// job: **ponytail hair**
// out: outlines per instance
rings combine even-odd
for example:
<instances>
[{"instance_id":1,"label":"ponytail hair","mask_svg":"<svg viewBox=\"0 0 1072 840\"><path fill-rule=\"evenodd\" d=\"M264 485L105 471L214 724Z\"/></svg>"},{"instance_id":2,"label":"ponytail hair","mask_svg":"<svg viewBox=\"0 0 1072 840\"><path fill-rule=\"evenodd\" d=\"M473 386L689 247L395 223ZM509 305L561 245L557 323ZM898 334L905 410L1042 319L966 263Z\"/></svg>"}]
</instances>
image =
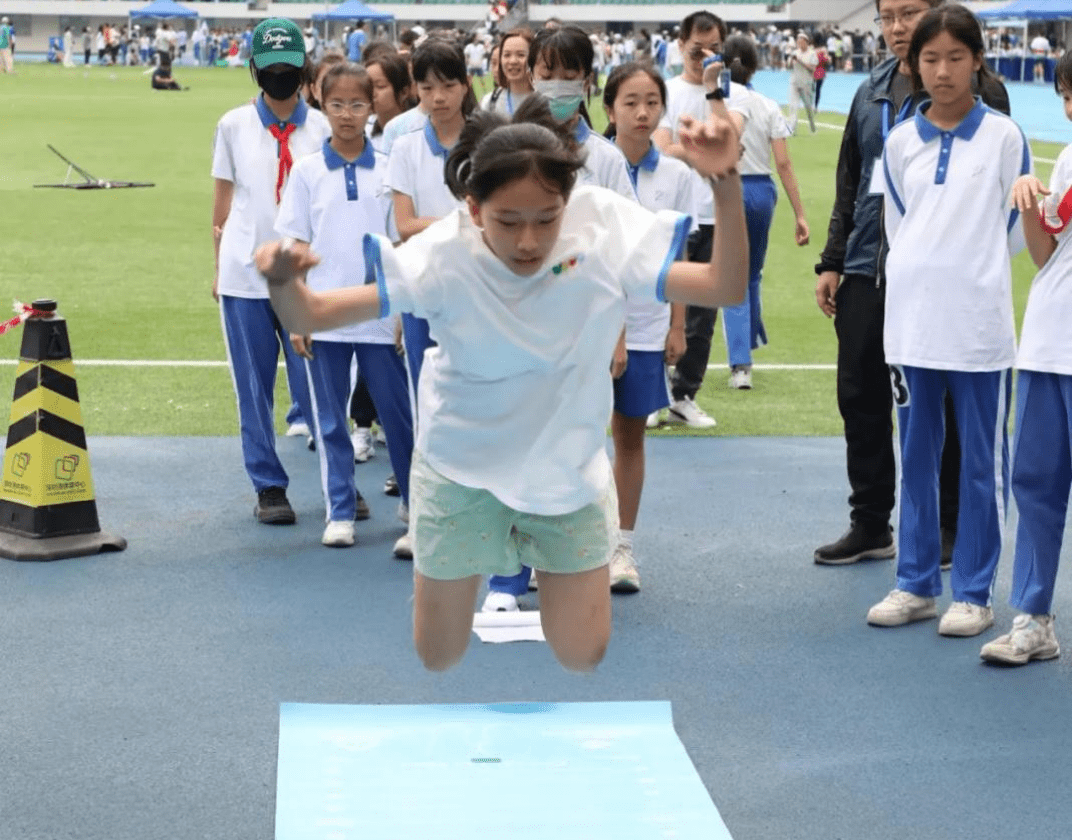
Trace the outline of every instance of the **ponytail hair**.
<instances>
[{"instance_id":1,"label":"ponytail hair","mask_svg":"<svg viewBox=\"0 0 1072 840\"><path fill-rule=\"evenodd\" d=\"M758 68L758 54L755 46L749 37L738 35L734 35L727 39L722 47L722 52L724 64L730 71L732 81L739 84L747 85Z\"/></svg>"},{"instance_id":2,"label":"ponytail hair","mask_svg":"<svg viewBox=\"0 0 1072 840\"><path fill-rule=\"evenodd\" d=\"M452 194L459 199L471 198L478 204L482 204L499 188L533 174L549 191L559 193L567 200L576 180L577 172L584 166L584 155L570 132L552 116L547 101L540 97L529 97L519 106L511 121L496 112L477 110L468 117L458 141L449 154L445 167L445 181Z\"/></svg>"}]
</instances>

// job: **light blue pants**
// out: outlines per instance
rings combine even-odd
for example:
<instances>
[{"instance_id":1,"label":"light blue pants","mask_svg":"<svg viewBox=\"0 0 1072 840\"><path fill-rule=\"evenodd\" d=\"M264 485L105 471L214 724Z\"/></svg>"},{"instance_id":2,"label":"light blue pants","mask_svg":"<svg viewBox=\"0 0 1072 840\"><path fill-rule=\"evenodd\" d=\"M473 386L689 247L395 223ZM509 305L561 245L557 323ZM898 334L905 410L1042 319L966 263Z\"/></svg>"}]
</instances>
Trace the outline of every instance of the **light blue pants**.
<instances>
[{"instance_id":1,"label":"light blue pants","mask_svg":"<svg viewBox=\"0 0 1072 840\"><path fill-rule=\"evenodd\" d=\"M313 359L306 361L312 394L315 423L314 431L320 462L327 521L352 521L355 514L355 492L354 453L348 422L351 387L351 363L354 358L365 379L387 438L388 454L404 501L408 504L410 467L413 447L413 424L404 365L393 344L354 343L330 341L314 341L312 349Z\"/></svg>"},{"instance_id":2,"label":"light blue pants","mask_svg":"<svg viewBox=\"0 0 1072 840\"><path fill-rule=\"evenodd\" d=\"M268 299L249 299L221 295L219 299L223 333L237 399L241 439L245 467L257 493L272 486L287 488L288 477L276 453L274 417L274 391L280 347L284 355L291 397L306 417L312 416L307 377L301 360L291 347L288 335L279 322Z\"/></svg>"},{"instance_id":3,"label":"light blue pants","mask_svg":"<svg viewBox=\"0 0 1072 840\"><path fill-rule=\"evenodd\" d=\"M1012 491L1016 500L1019 516L1010 602L1012 606L1031 614L1049 614L1051 610L1072 481L1072 376L1020 370L1017 381L1016 444L1012 480Z\"/></svg>"},{"instance_id":4,"label":"light blue pants","mask_svg":"<svg viewBox=\"0 0 1072 840\"><path fill-rule=\"evenodd\" d=\"M749 280L744 300L738 306L722 308L724 332L730 367L752 364L752 350L767 344L767 337L763 323L760 285L767 251L770 231L778 196L773 179L769 176L742 176L744 204L749 241Z\"/></svg>"},{"instance_id":5,"label":"light blue pants","mask_svg":"<svg viewBox=\"0 0 1072 840\"><path fill-rule=\"evenodd\" d=\"M901 446L900 522L898 538L897 588L926 598L942 594L940 563L939 475L944 435L944 399L947 389L952 397L961 446L960 503L950 582L954 600L988 606L1002 546L1009 482L1008 420L1011 371L973 372L948 371L904 366L890 366Z\"/></svg>"}]
</instances>

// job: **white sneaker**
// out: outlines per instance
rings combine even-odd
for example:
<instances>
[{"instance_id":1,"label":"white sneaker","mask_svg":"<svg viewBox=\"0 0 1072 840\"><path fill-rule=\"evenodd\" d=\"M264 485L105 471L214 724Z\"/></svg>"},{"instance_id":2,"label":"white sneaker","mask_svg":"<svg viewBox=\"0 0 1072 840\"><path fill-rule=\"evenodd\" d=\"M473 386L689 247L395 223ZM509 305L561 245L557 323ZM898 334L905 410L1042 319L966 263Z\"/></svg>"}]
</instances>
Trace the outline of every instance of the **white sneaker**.
<instances>
[{"instance_id":1,"label":"white sneaker","mask_svg":"<svg viewBox=\"0 0 1072 840\"><path fill-rule=\"evenodd\" d=\"M638 571L636 567L631 548L623 545L618 545L612 555L609 566L610 578L610 588L612 592L624 594L629 593L635 593L640 591L640 580Z\"/></svg>"},{"instance_id":2,"label":"white sneaker","mask_svg":"<svg viewBox=\"0 0 1072 840\"><path fill-rule=\"evenodd\" d=\"M535 570L530 570L530 574L528 586L528 591L538 591L538 584L537 575Z\"/></svg>"},{"instance_id":3,"label":"white sneaker","mask_svg":"<svg viewBox=\"0 0 1072 840\"><path fill-rule=\"evenodd\" d=\"M732 369L729 383L731 388L742 390L750 390L752 387L752 379L751 370L743 366L739 366Z\"/></svg>"},{"instance_id":4,"label":"white sneaker","mask_svg":"<svg viewBox=\"0 0 1072 840\"><path fill-rule=\"evenodd\" d=\"M703 411L689 396L673 402L669 408L667 422L686 425L693 428L711 428L717 425L716 420Z\"/></svg>"},{"instance_id":5,"label":"white sneaker","mask_svg":"<svg viewBox=\"0 0 1072 840\"><path fill-rule=\"evenodd\" d=\"M1014 618L1011 631L993 640L982 647L980 655L983 660L1008 664L1024 664L1033 659L1046 660L1060 656L1060 649L1055 633L1053 616L1021 614Z\"/></svg>"},{"instance_id":6,"label":"white sneaker","mask_svg":"<svg viewBox=\"0 0 1072 840\"><path fill-rule=\"evenodd\" d=\"M399 520L408 525L409 523L409 511L408 507L405 503L400 501L398 506L397 513Z\"/></svg>"},{"instance_id":7,"label":"white sneaker","mask_svg":"<svg viewBox=\"0 0 1072 840\"><path fill-rule=\"evenodd\" d=\"M355 541L354 530L354 526L352 521L329 521L324 531L322 538L322 544L326 546L337 547L346 547L354 545Z\"/></svg>"},{"instance_id":8,"label":"white sneaker","mask_svg":"<svg viewBox=\"0 0 1072 840\"><path fill-rule=\"evenodd\" d=\"M393 556L398 559L409 560L413 560L413 550L411 541L408 532L399 537L396 541L393 550Z\"/></svg>"},{"instance_id":9,"label":"white sneaker","mask_svg":"<svg viewBox=\"0 0 1072 840\"><path fill-rule=\"evenodd\" d=\"M975 636L993 625L993 612L991 607L984 607L968 602L954 601L943 615L939 624L938 631L940 635L949 636L966 637Z\"/></svg>"},{"instance_id":10,"label":"white sneaker","mask_svg":"<svg viewBox=\"0 0 1072 840\"><path fill-rule=\"evenodd\" d=\"M353 430L351 436L354 452L354 457L355 463L363 463L375 456L375 447L372 434L371 429L358 427Z\"/></svg>"},{"instance_id":11,"label":"white sneaker","mask_svg":"<svg viewBox=\"0 0 1072 840\"><path fill-rule=\"evenodd\" d=\"M917 596L907 591L895 589L888 594L885 599L872 607L867 614L867 624L890 627L903 625L917 621L936 617L937 611L934 598Z\"/></svg>"},{"instance_id":12,"label":"white sneaker","mask_svg":"<svg viewBox=\"0 0 1072 840\"><path fill-rule=\"evenodd\" d=\"M311 437L311 431L308 425L304 422L299 422L290 424L285 432L285 436L290 437L296 437L303 436L309 438Z\"/></svg>"},{"instance_id":13,"label":"white sneaker","mask_svg":"<svg viewBox=\"0 0 1072 840\"><path fill-rule=\"evenodd\" d=\"M517 597L509 593L493 591L489 591L481 608L483 612L510 612L519 611L519 607Z\"/></svg>"},{"instance_id":14,"label":"white sneaker","mask_svg":"<svg viewBox=\"0 0 1072 840\"><path fill-rule=\"evenodd\" d=\"M646 428L652 429L653 428L657 428L663 423L663 419L661 410L657 410L649 415L646 422Z\"/></svg>"}]
</instances>

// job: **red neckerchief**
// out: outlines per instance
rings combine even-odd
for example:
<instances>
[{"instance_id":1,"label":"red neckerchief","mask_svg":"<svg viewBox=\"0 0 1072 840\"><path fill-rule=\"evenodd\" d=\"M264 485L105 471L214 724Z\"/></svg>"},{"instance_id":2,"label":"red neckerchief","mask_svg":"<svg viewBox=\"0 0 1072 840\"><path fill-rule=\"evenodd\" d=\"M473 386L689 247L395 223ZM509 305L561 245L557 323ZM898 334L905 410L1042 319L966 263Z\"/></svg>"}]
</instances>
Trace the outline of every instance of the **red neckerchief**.
<instances>
[{"instance_id":1,"label":"red neckerchief","mask_svg":"<svg viewBox=\"0 0 1072 840\"><path fill-rule=\"evenodd\" d=\"M1052 235L1056 235L1062 232L1067 226L1072 216L1072 188L1063 197L1055 213L1060 221L1060 226L1051 226L1047 221L1047 216L1044 204L1040 209L1040 221L1043 228L1046 232Z\"/></svg>"},{"instance_id":2,"label":"red neckerchief","mask_svg":"<svg viewBox=\"0 0 1072 840\"><path fill-rule=\"evenodd\" d=\"M280 203L282 187L293 166L293 159L289 145L289 137L298 127L292 123L286 123L282 128L274 123L268 126L268 130L279 143L278 171L276 189L276 203Z\"/></svg>"}]
</instances>

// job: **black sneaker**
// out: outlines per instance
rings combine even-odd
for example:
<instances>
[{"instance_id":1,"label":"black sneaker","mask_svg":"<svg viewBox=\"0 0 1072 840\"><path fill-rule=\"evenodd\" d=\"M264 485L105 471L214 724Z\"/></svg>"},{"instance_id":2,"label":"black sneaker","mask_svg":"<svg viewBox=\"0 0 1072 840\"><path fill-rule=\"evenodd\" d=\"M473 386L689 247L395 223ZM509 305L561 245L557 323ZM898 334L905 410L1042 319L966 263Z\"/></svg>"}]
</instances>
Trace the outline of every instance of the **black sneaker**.
<instances>
[{"instance_id":1,"label":"black sneaker","mask_svg":"<svg viewBox=\"0 0 1072 840\"><path fill-rule=\"evenodd\" d=\"M371 517L370 509L366 501L358 489L355 493L355 512L354 521L362 521L367 520Z\"/></svg>"},{"instance_id":2,"label":"black sneaker","mask_svg":"<svg viewBox=\"0 0 1072 840\"><path fill-rule=\"evenodd\" d=\"M285 489L281 487L270 487L258 492L258 500L254 513L259 522L266 524L294 524L296 520L295 514L287 498Z\"/></svg>"},{"instance_id":3,"label":"black sneaker","mask_svg":"<svg viewBox=\"0 0 1072 840\"><path fill-rule=\"evenodd\" d=\"M386 479L383 492L387 495L397 497L401 495L397 480L394 474L392 474Z\"/></svg>"},{"instance_id":4,"label":"black sneaker","mask_svg":"<svg viewBox=\"0 0 1072 840\"><path fill-rule=\"evenodd\" d=\"M896 545L893 539L892 528L887 527L876 535L854 522L846 533L836 542L819 547L814 554L814 563L826 565L841 565L850 564L865 559L890 559L896 556Z\"/></svg>"},{"instance_id":5,"label":"black sneaker","mask_svg":"<svg viewBox=\"0 0 1072 840\"><path fill-rule=\"evenodd\" d=\"M948 528L941 528L941 558L940 567L942 571L950 570L952 565L954 545L955 543L955 531Z\"/></svg>"}]
</instances>

